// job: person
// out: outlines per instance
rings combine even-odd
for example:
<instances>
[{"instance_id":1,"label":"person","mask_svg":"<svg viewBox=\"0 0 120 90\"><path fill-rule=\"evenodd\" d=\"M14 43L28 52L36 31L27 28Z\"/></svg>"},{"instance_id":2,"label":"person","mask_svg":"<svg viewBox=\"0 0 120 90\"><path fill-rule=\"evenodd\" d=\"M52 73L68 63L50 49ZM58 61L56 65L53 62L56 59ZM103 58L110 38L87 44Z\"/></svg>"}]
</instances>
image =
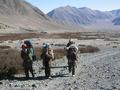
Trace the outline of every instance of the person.
<instances>
[{"instance_id":1,"label":"person","mask_svg":"<svg viewBox=\"0 0 120 90\"><path fill-rule=\"evenodd\" d=\"M22 48L21 53L21 57L23 60L23 65L25 74L27 79L29 78L29 70L31 73L33 78L34 76L33 69L32 64L33 64L32 60L29 56L28 52L28 48L26 44L24 44L20 47Z\"/></svg>"},{"instance_id":2,"label":"person","mask_svg":"<svg viewBox=\"0 0 120 90\"><path fill-rule=\"evenodd\" d=\"M49 44L45 43L47 44L44 43L42 49L41 59L43 59L43 65L45 68L45 76L49 78L51 78L51 72L50 68L51 66L51 62L54 58L53 50L51 49Z\"/></svg>"},{"instance_id":3,"label":"person","mask_svg":"<svg viewBox=\"0 0 120 90\"><path fill-rule=\"evenodd\" d=\"M72 76L75 76L75 69L76 63L78 60L77 54L78 50L78 47L74 44L76 43L72 42L71 45L70 44L67 48L67 56L66 54L68 61L68 62L69 73L71 73L72 70Z\"/></svg>"}]
</instances>

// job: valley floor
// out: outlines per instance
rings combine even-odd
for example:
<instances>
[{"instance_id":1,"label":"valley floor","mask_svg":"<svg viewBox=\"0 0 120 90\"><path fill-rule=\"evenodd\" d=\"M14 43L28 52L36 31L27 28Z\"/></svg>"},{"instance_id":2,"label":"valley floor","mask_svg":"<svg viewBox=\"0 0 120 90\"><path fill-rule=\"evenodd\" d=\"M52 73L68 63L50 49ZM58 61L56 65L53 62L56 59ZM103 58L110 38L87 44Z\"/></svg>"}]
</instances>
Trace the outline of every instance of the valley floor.
<instances>
[{"instance_id":1,"label":"valley floor","mask_svg":"<svg viewBox=\"0 0 120 90\"><path fill-rule=\"evenodd\" d=\"M79 54L79 62L76 69L76 73L75 77L72 77L72 75L68 73L68 69L66 68L58 68L52 69L52 79L46 79L44 76L44 70L40 69L42 66L40 61L36 62L34 62L34 66L35 72L36 77L29 80L24 80L24 75L16 75L16 79L14 80L1 80L0 83L0 89L3 90L120 90L120 45L115 43L109 42L111 44L107 44L105 43L100 45L100 40L97 46L98 48L99 46L100 50L98 53L84 54ZM63 66L67 65L67 61L66 57L62 58L62 59L54 61L53 64L55 66ZM117 42L119 42L118 40Z\"/></svg>"}]
</instances>

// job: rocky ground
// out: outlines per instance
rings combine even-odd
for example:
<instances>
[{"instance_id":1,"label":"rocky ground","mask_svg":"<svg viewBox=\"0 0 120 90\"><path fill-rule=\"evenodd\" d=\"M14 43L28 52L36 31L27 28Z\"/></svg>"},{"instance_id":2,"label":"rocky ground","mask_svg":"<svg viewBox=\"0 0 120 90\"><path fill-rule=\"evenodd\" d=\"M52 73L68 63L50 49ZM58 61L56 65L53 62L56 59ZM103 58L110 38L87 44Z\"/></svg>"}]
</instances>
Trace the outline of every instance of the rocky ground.
<instances>
[{"instance_id":1,"label":"rocky ground","mask_svg":"<svg viewBox=\"0 0 120 90\"><path fill-rule=\"evenodd\" d=\"M24 77L24 75L16 75L16 78L13 80L1 80L0 83L0 89L3 90L120 90L120 51L119 40L117 41L112 41L96 40L91 40L89 41L82 41L79 43L84 44L98 45L96 46L100 48L100 52L96 53L79 54L79 61L77 65L75 78L74 76L73 78L72 75L68 73L68 69L66 68L56 68L52 69L52 79L48 79L44 77L44 71L45 70L41 69L42 65L42 63L43 62L39 61L34 62L35 78L30 78L29 80L25 80ZM58 67L67 65L67 60L65 56L63 59L57 60L52 63L52 65ZM52 41L54 41L53 39Z\"/></svg>"}]
</instances>

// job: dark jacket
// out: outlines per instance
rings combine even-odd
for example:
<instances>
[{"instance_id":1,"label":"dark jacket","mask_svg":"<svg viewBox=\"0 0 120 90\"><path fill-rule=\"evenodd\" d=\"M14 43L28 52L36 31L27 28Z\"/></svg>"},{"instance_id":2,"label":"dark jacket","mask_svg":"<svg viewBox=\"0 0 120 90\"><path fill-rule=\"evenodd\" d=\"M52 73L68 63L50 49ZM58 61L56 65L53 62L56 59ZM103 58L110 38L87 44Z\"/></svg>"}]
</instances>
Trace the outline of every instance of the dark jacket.
<instances>
[{"instance_id":1,"label":"dark jacket","mask_svg":"<svg viewBox=\"0 0 120 90\"><path fill-rule=\"evenodd\" d=\"M75 62L77 59L77 53L73 50L75 49L70 48L68 51L67 55L68 61L73 62Z\"/></svg>"},{"instance_id":2,"label":"dark jacket","mask_svg":"<svg viewBox=\"0 0 120 90\"><path fill-rule=\"evenodd\" d=\"M27 49L23 50L21 50L21 57L23 60L23 66L28 66L29 63L33 63L32 62L28 54L27 53Z\"/></svg>"}]
</instances>

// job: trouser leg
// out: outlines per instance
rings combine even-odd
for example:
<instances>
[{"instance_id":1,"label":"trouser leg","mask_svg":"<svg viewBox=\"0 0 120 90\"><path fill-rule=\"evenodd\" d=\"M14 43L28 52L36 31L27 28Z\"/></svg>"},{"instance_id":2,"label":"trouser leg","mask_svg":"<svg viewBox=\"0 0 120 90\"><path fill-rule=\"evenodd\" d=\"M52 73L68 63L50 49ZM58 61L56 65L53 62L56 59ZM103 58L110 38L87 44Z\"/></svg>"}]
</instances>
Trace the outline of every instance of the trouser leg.
<instances>
[{"instance_id":1,"label":"trouser leg","mask_svg":"<svg viewBox=\"0 0 120 90\"><path fill-rule=\"evenodd\" d=\"M47 67L45 67L45 76L48 77Z\"/></svg>"},{"instance_id":2,"label":"trouser leg","mask_svg":"<svg viewBox=\"0 0 120 90\"><path fill-rule=\"evenodd\" d=\"M48 76L51 76L50 66L49 68L48 66Z\"/></svg>"},{"instance_id":3,"label":"trouser leg","mask_svg":"<svg viewBox=\"0 0 120 90\"><path fill-rule=\"evenodd\" d=\"M69 73L71 73L71 66L69 64Z\"/></svg>"},{"instance_id":4,"label":"trouser leg","mask_svg":"<svg viewBox=\"0 0 120 90\"><path fill-rule=\"evenodd\" d=\"M30 62L30 68L29 69L32 75L33 78L34 76L32 64L32 62Z\"/></svg>"},{"instance_id":5,"label":"trouser leg","mask_svg":"<svg viewBox=\"0 0 120 90\"><path fill-rule=\"evenodd\" d=\"M33 68L31 68L30 71L32 75L32 77L34 77Z\"/></svg>"},{"instance_id":6,"label":"trouser leg","mask_svg":"<svg viewBox=\"0 0 120 90\"><path fill-rule=\"evenodd\" d=\"M47 77L51 76L51 72L49 62L46 62L45 65L45 76Z\"/></svg>"},{"instance_id":7,"label":"trouser leg","mask_svg":"<svg viewBox=\"0 0 120 90\"><path fill-rule=\"evenodd\" d=\"M48 67L48 62L45 62L45 76L48 77L48 69L49 65Z\"/></svg>"},{"instance_id":8,"label":"trouser leg","mask_svg":"<svg viewBox=\"0 0 120 90\"><path fill-rule=\"evenodd\" d=\"M29 72L28 68L24 68L25 74L27 79L28 77L29 79Z\"/></svg>"},{"instance_id":9,"label":"trouser leg","mask_svg":"<svg viewBox=\"0 0 120 90\"><path fill-rule=\"evenodd\" d=\"M69 62L68 65L69 73L71 73L71 64Z\"/></svg>"},{"instance_id":10,"label":"trouser leg","mask_svg":"<svg viewBox=\"0 0 120 90\"><path fill-rule=\"evenodd\" d=\"M75 75L75 64L73 64L72 67L72 75Z\"/></svg>"},{"instance_id":11,"label":"trouser leg","mask_svg":"<svg viewBox=\"0 0 120 90\"><path fill-rule=\"evenodd\" d=\"M51 76L50 68L46 67L45 68L45 76L47 77Z\"/></svg>"}]
</instances>

